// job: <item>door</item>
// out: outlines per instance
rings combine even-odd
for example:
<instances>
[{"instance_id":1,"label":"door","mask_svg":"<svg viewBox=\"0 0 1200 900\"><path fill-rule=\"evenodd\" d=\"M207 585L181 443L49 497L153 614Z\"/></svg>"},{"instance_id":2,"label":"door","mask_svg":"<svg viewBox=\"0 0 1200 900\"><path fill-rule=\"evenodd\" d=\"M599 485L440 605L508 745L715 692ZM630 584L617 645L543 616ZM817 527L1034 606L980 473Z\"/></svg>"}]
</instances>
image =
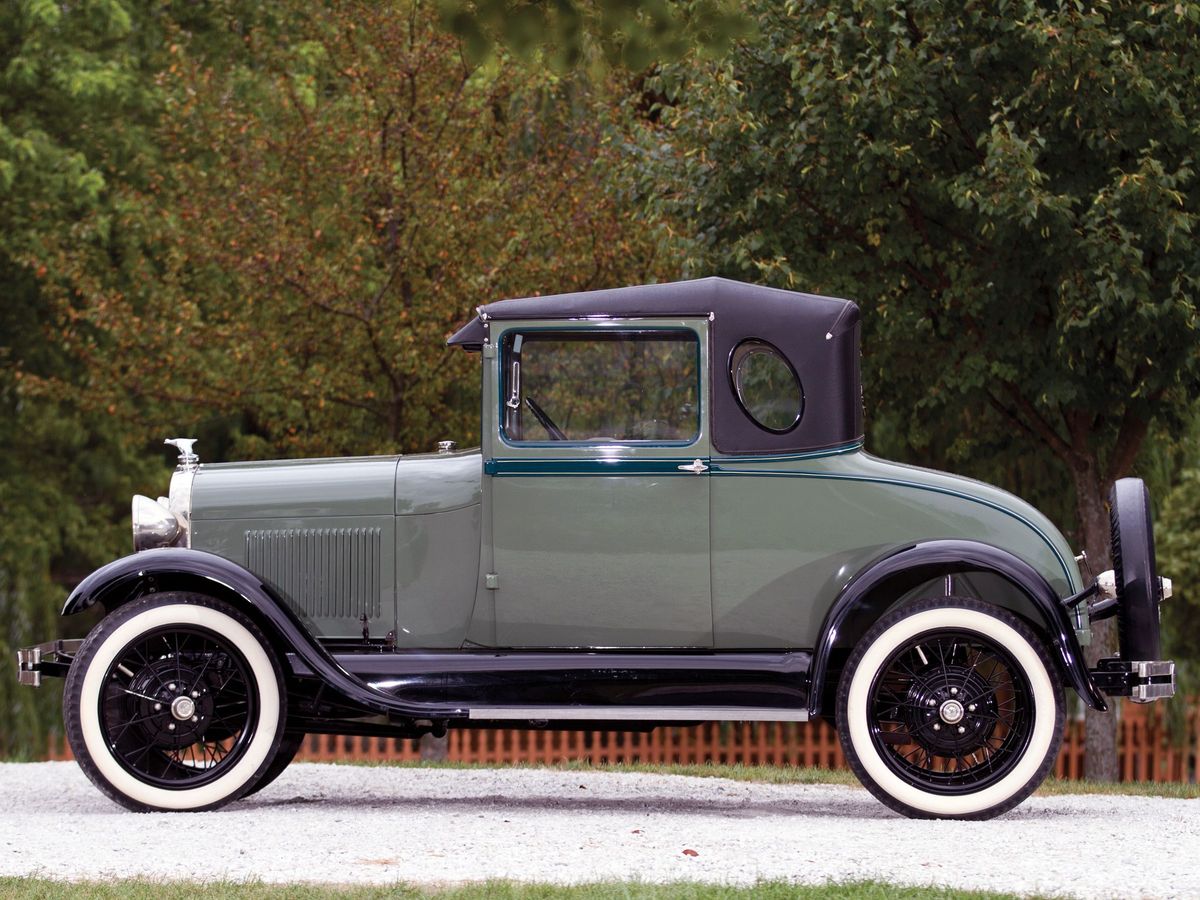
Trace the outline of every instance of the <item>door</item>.
<instances>
[{"instance_id":1,"label":"door","mask_svg":"<svg viewBox=\"0 0 1200 900\"><path fill-rule=\"evenodd\" d=\"M552 326L514 323L501 333L493 397L498 400L485 472L490 481L497 646L507 647L659 648L712 646L709 529L706 321L605 321L599 324Z\"/></svg>"}]
</instances>

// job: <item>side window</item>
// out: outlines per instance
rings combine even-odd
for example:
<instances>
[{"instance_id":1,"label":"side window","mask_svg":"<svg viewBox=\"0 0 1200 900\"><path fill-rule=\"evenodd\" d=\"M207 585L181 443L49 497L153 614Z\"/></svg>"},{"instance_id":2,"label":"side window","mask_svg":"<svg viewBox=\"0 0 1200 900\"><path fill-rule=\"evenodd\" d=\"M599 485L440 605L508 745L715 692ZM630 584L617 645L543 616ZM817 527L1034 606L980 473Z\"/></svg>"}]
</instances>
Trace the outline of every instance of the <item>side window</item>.
<instances>
[{"instance_id":1,"label":"side window","mask_svg":"<svg viewBox=\"0 0 1200 900\"><path fill-rule=\"evenodd\" d=\"M699 341L691 331L594 331L536 331L505 335L503 347L504 436L511 442L691 442L700 436Z\"/></svg>"},{"instance_id":2,"label":"side window","mask_svg":"<svg viewBox=\"0 0 1200 900\"><path fill-rule=\"evenodd\" d=\"M804 400L801 383L793 367L775 347L765 341L751 339L738 344L730 357L730 373L738 403L746 414L761 428L772 433L783 434L793 429L799 422L803 412Z\"/></svg>"}]
</instances>

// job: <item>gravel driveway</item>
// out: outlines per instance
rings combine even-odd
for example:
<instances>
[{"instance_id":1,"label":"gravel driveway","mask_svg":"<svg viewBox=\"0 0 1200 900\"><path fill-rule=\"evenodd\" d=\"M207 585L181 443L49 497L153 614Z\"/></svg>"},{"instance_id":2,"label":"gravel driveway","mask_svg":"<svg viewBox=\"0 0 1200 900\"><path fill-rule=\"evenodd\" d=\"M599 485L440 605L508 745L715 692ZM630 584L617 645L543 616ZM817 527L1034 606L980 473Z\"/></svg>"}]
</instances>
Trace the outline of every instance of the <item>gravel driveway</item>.
<instances>
[{"instance_id":1,"label":"gravel driveway","mask_svg":"<svg viewBox=\"0 0 1200 900\"><path fill-rule=\"evenodd\" d=\"M1200 801L1090 796L1034 798L1003 818L986 823L912 822L893 815L861 789L832 786L780 786L681 776L542 770L428 770L296 764L257 796L215 813L135 815L118 809L95 790L73 763L0 764L0 874L97 879L137 876L167 879L439 883L494 878L565 883L605 879L696 880L742 884L779 877L807 883L870 878L902 883L1093 897L1200 896Z\"/></svg>"}]
</instances>

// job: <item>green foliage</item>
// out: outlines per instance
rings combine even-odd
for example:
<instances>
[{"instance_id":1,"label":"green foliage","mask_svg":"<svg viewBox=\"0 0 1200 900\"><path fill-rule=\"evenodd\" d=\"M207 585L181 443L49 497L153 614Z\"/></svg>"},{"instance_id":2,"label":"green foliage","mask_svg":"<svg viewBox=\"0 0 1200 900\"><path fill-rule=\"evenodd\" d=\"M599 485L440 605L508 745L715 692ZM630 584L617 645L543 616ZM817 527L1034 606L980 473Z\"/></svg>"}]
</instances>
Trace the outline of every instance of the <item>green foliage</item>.
<instances>
[{"instance_id":1,"label":"green foliage","mask_svg":"<svg viewBox=\"0 0 1200 900\"><path fill-rule=\"evenodd\" d=\"M1074 532L1097 570L1109 567L1108 491L1114 479L1132 473L1149 434L1172 435L1188 420L1200 387L1197 226L1200 192L1194 166L1200 123L1192 113L1200 103L1200 9L1197 4L1018 2L947 5L936 0L761 1L752 5L760 35L719 63L668 66L646 84L654 105L639 136L648 206L674 219L687 253L687 268L855 298L864 307L864 377L869 418L883 426L889 449L934 465L969 456L1000 484L1021 490L1019 474L1032 475L1039 494L1074 495L1073 516L1055 502L1059 521ZM1088 775L1116 775L1115 725L1089 718ZM1112 623L1098 624L1089 658L1116 652Z\"/></svg>"},{"instance_id":2,"label":"green foliage","mask_svg":"<svg viewBox=\"0 0 1200 900\"><path fill-rule=\"evenodd\" d=\"M478 440L478 362L443 341L480 304L503 296L653 280L665 263L607 189L615 153L604 144L601 124L615 80L555 76L510 64L499 52L483 67L469 63L428 2L348 3L314 13L305 3L173 5L97 0L79 5L8 3L0 20L0 430L0 658L12 660L14 648L90 624L56 617L65 593L93 568L128 551L128 495L160 494L168 481L164 435L195 434L205 459L429 450L438 439ZM58 715L56 691L17 688L11 674L0 681L0 756L41 754Z\"/></svg>"},{"instance_id":3,"label":"green foliage","mask_svg":"<svg viewBox=\"0 0 1200 900\"><path fill-rule=\"evenodd\" d=\"M63 581L76 579L117 552L125 529L118 524L131 482L148 464L130 457L120 430L107 411L41 395L28 388L39 379L52 375L73 391L90 376L63 347L63 336L73 327L69 306L54 310L47 298L63 274L46 266L46 245L73 237L72 230L82 217L94 217L98 234L107 232L110 187L117 172L125 179L137 178L147 123L155 113L143 63L155 29L132 27L134 4L99 0L77 5L32 2L4 4L0 26L0 268L4 299L0 307L0 659L13 660L16 646L56 636ZM9 668L0 682L0 755L44 753L46 732L57 728L57 696L18 688Z\"/></svg>"},{"instance_id":4,"label":"green foliage","mask_svg":"<svg viewBox=\"0 0 1200 900\"><path fill-rule=\"evenodd\" d=\"M1188 111L1200 103L1200 66L1194 5L1129 4L1111 8L1028 2L948 8L931 0L898 6L878 0L817 4L797 1L756 5L760 40L745 43L724 63L668 67L653 82L661 123L640 140L646 172L645 195L689 234L687 267L857 298L865 308L867 400L913 448L937 448L942 459L971 453L992 440L1053 454L1075 487L1088 551L1104 559L1102 498L1111 479L1129 473L1151 427L1178 428L1200 386L1196 289L1200 266L1194 234L1199 206L1193 159L1200 127Z\"/></svg>"},{"instance_id":5,"label":"green foliage","mask_svg":"<svg viewBox=\"0 0 1200 900\"><path fill-rule=\"evenodd\" d=\"M1164 626L1168 639L1166 648L1171 657L1185 662L1183 686L1194 690L1200 687L1200 668L1195 641L1200 633L1200 468L1191 468L1184 471L1178 484L1163 500L1156 524L1157 554L1160 573L1173 579L1174 597L1165 602L1162 610Z\"/></svg>"},{"instance_id":6,"label":"green foliage","mask_svg":"<svg viewBox=\"0 0 1200 900\"><path fill-rule=\"evenodd\" d=\"M179 33L167 72L160 77L167 112L154 136L164 155L158 191L121 190L115 231L122 236L123 277L69 243L56 247L58 265L70 272L80 330L70 344L96 378L89 395L141 420L144 437L216 421L237 423L215 448L238 457L430 450L440 438L475 444L478 433L478 361L443 344L480 302L544 290L582 289L650 279L658 266L653 241L640 236L606 191L602 161L612 159L592 114L596 88L496 61L483 69L469 64L420 3L398 4L399 9L349 3L317 19L296 17L244 29L245 53L214 66L203 45ZM89 241L98 238L89 220L78 229Z\"/></svg>"},{"instance_id":7,"label":"green foliage","mask_svg":"<svg viewBox=\"0 0 1200 900\"><path fill-rule=\"evenodd\" d=\"M482 63L498 52L508 52L525 61L541 60L554 71L567 72L597 57L610 66L621 66L638 72L655 61L675 61L694 51L714 57L726 53L733 41L751 34L752 22L740 12L739 4L724 0L492 0L436 0L443 26L462 39L467 58Z\"/></svg>"}]
</instances>

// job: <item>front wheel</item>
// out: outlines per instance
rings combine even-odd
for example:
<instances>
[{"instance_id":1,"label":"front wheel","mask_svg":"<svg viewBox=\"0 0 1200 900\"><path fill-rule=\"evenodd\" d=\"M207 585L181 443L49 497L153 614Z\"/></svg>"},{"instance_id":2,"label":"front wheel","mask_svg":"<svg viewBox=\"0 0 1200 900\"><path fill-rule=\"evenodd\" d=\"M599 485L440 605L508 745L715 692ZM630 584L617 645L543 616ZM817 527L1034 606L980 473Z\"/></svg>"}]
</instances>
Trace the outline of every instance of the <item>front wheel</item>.
<instances>
[{"instance_id":1,"label":"front wheel","mask_svg":"<svg viewBox=\"0 0 1200 900\"><path fill-rule=\"evenodd\" d=\"M1061 679L1041 640L1024 622L1005 610L970 598L942 598L911 603L886 615L870 629L852 653L839 683L837 710L839 735L849 764L862 783L884 804L908 817L923 818L989 819L1013 808L1035 790L1054 766L1066 724Z\"/></svg>"},{"instance_id":2,"label":"front wheel","mask_svg":"<svg viewBox=\"0 0 1200 900\"><path fill-rule=\"evenodd\" d=\"M135 600L103 619L84 642L69 671L63 696L67 738L82 769L99 789L116 802L134 811L197 811L217 808L244 795L261 777L278 751L286 715L286 700L278 659L258 627L238 610L216 599L195 594L164 593Z\"/></svg>"}]
</instances>

